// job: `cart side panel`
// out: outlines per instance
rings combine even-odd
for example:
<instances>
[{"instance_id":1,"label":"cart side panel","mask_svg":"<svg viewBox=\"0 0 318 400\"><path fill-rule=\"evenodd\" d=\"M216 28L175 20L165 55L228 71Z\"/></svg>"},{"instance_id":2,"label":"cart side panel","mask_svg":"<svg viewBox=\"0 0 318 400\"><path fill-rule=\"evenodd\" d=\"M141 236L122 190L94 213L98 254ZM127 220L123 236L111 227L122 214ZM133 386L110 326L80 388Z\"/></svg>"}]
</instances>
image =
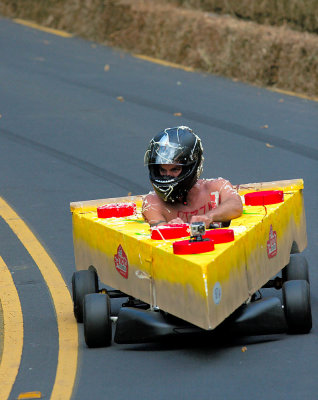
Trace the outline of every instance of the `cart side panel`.
<instances>
[{"instance_id":1,"label":"cart side panel","mask_svg":"<svg viewBox=\"0 0 318 400\"><path fill-rule=\"evenodd\" d=\"M275 205L267 206L267 210L261 219L260 223L256 223L252 231L246 235L246 244L247 272L250 294L254 293L270 279L280 272L289 262L290 254L294 241L297 245L299 251L303 251L307 244L305 213L304 212L302 191L300 190L285 196L285 202ZM255 207L247 207L250 209Z\"/></svg>"},{"instance_id":2,"label":"cart side panel","mask_svg":"<svg viewBox=\"0 0 318 400\"><path fill-rule=\"evenodd\" d=\"M247 275L246 272L245 245L244 241L242 237L236 237L235 241L231 243L230 247L226 244L216 244L215 247L218 248L225 247L226 251L218 256L208 267L207 274L208 300L209 328L213 329L245 302L249 296Z\"/></svg>"},{"instance_id":3,"label":"cart side panel","mask_svg":"<svg viewBox=\"0 0 318 400\"><path fill-rule=\"evenodd\" d=\"M231 243L215 245L215 250L207 253L178 256L173 255L169 246L153 249L153 273L155 285L157 304L160 308L204 329L213 329L248 298L248 287L246 273L245 250L243 240L237 240Z\"/></svg>"},{"instance_id":4,"label":"cart side panel","mask_svg":"<svg viewBox=\"0 0 318 400\"><path fill-rule=\"evenodd\" d=\"M109 286L117 289L127 294L138 298L147 303L151 303L151 281L146 278L150 276L150 265L152 249L150 245L135 238L97 222L95 218L88 218L87 214L73 213L73 234L75 261L77 270L87 269L92 265L96 270L101 281ZM141 280L140 276L140 271L144 272Z\"/></svg>"},{"instance_id":5,"label":"cart side panel","mask_svg":"<svg viewBox=\"0 0 318 400\"><path fill-rule=\"evenodd\" d=\"M153 253L153 266L154 288L156 295L156 302L159 308L189 322L205 329L209 329L208 312L208 305L206 287L206 267L197 262L198 256L194 255L190 256L177 256L172 253L172 242L167 246L155 247ZM212 257L209 252L207 257ZM166 247L170 247L169 251Z\"/></svg>"}]
</instances>

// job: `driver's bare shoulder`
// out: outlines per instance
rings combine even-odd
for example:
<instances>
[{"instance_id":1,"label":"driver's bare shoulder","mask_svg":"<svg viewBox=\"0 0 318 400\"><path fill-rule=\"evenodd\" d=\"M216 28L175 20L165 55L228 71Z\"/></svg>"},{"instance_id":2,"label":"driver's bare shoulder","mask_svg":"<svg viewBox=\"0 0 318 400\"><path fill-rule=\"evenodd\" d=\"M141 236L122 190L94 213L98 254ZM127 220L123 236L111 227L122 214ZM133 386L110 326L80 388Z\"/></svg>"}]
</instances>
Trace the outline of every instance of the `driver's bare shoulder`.
<instances>
[{"instance_id":1,"label":"driver's bare shoulder","mask_svg":"<svg viewBox=\"0 0 318 400\"><path fill-rule=\"evenodd\" d=\"M219 177L220 178L207 179L201 180L203 181L202 184L203 184L205 189L210 192L218 191L219 192L227 188L232 188L232 187L231 183L227 180L223 178Z\"/></svg>"},{"instance_id":2,"label":"driver's bare shoulder","mask_svg":"<svg viewBox=\"0 0 318 400\"><path fill-rule=\"evenodd\" d=\"M143 211L147 210L147 208L155 206L159 207L162 206L162 202L156 194L155 192L149 192L148 194L143 197L143 200L142 205Z\"/></svg>"},{"instance_id":3,"label":"driver's bare shoulder","mask_svg":"<svg viewBox=\"0 0 318 400\"><path fill-rule=\"evenodd\" d=\"M201 186L203 190L210 193L216 191L220 191L229 181L226 180L222 178L215 178L211 179L202 179L198 181L199 185Z\"/></svg>"}]
</instances>

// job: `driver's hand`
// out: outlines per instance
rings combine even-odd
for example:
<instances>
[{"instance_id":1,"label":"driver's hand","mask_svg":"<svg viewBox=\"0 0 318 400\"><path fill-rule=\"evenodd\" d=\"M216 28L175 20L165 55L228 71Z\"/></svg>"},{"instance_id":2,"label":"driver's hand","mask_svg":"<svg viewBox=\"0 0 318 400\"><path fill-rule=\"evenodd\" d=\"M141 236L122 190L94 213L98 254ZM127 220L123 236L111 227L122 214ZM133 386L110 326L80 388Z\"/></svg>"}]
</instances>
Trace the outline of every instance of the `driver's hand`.
<instances>
[{"instance_id":1,"label":"driver's hand","mask_svg":"<svg viewBox=\"0 0 318 400\"><path fill-rule=\"evenodd\" d=\"M178 217L179 218L172 219L172 220L167 223L169 224L183 224L185 223L182 219Z\"/></svg>"}]
</instances>

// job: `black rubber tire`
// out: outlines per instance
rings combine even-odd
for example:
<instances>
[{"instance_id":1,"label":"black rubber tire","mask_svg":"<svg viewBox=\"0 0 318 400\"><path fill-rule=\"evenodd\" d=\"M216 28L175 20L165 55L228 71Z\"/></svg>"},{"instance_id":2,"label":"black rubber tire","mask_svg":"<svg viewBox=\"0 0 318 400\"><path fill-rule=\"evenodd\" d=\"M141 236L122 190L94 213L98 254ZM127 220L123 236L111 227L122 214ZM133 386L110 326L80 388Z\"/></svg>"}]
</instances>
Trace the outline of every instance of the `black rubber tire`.
<instances>
[{"instance_id":1,"label":"black rubber tire","mask_svg":"<svg viewBox=\"0 0 318 400\"><path fill-rule=\"evenodd\" d=\"M97 273L93 270L81 270L75 272L72 277L72 291L73 299L74 315L76 319L79 323L83 322L83 301L86 294L94 293L98 293L98 278Z\"/></svg>"},{"instance_id":2,"label":"black rubber tire","mask_svg":"<svg viewBox=\"0 0 318 400\"><path fill-rule=\"evenodd\" d=\"M310 297L310 288L309 283L305 280L293 280L284 282L282 289L283 293L283 301L285 314L288 327L288 332L297 334L306 334L311 330L312 326L312 319Z\"/></svg>"},{"instance_id":3,"label":"black rubber tire","mask_svg":"<svg viewBox=\"0 0 318 400\"><path fill-rule=\"evenodd\" d=\"M290 256L290 261L288 265L282 270L282 277L284 282L292 280L305 280L309 283L310 283L309 278L309 270L307 261L303 254L297 253L299 254L294 254Z\"/></svg>"},{"instance_id":4,"label":"black rubber tire","mask_svg":"<svg viewBox=\"0 0 318 400\"><path fill-rule=\"evenodd\" d=\"M112 322L110 318L110 297L106 294L98 294L89 294L85 296L83 304L83 311L84 333L85 341L88 347L92 348L99 347L106 347L111 345L112 335Z\"/></svg>"}]
</instances>

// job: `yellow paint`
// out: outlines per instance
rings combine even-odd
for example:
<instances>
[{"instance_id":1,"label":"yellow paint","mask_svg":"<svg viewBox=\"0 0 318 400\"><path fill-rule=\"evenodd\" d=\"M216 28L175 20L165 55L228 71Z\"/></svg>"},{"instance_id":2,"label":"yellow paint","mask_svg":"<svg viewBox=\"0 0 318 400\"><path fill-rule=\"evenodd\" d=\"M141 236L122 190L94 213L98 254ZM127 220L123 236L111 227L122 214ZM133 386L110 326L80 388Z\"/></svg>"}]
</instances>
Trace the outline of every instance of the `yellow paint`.
<instances>
[{"instance_id":1,"label":"yellow paint","mask_svg":"<svg viewBox=\"0 0 318 400\"><path fill-rule=\"evenodd\" d=\"M179 64L174 63L159 59L144 55L135 54L134 57L140 59L154 63L164 66L174 68L181 69L188 72L193 72L194 70L193 68L184 66Z\"/></svg>"},{"instance_id":2,"label":"yellow paint","mask_svg":"<svg viewBox=\"0 0 318 400\"><path fill-rule=\"evenodd\" d=\"M20 19L14 19L13 21L17 23L28 27L46 32L52 34L66 38L71 38L73 35L69 33L64 31L46 27L40 25L33 22Z\"/></svg>"},{"instance_id":3,"label":"yellow paint","mask_svg":"<svg viewBox=\"0 0 318 400\"><path fill-rule=\"evenodd\" d=\"M195 69L191 67L183 66L184 65L174 63L159 59L144 55L136 54L135 53L134 57L140 59L150 62L169 67L179 69L181 69L188 72L195 72ZM318 102L318 97L314 96L311 96L304 94L282 89L268 87L265 89L275 92L294 97L305 99L312 101Z\"/></svg>"},{"instance_id":4,"label":"yellow paint","mask_svg":"<svg viewBox=\"0 0 318 400\"><path fill-rule=\"evenodd\" d=\"M296 241L302 250L306 245L306 233L302 192L303 180L297 180L257 183L238 186L240 194L260 190L279 189L284 190L284 202L265 206L244 206L244 215L232 221L231 226L235 234L235 242L216 244L213 252L188 255L174 255L172 243L180 239L161 241L151 239L149 225L142 219L140 205L137 206L137 215L133 217L101 219L97 217L97 207L100 201L96 201L94 211L94 201L72 203L74 251L77 269L87 269L90 265L94 265L103 282L124 292L147 302L140 293L148 294L152 284L155 288L157 304L161 309L206 329L212 329L244 302L257 290L288 263L292 242ZM120 244L127 254L130 274L128 279L123 279L115 269L114 256ZM266 253L271 224L277 233L278 253L272 260ZM145 282L136 280L134 274L138 269L150 275L152 279L148 281L148 292ZM223 293L219 303L213 298L215 285L220 285ZM130 198L122 198L122 202L127 202Z\"/></svg>"},{"instance_id":5,"label":"yellow paint","mask_svg":"<svg viewBox=\"0 0 318 400\"><path fill-rule=\"evenodd\" d=\"M27 26L31 28L43 31L52 34L67 38L73 37L73 35L67 32L53 28L45 27L33 22L20 19L17 18L12 20L16 22L16 23ZM189 72L195 72L195 68L184 66L180 64L174 63L145 55L135 54L134 57L140 59L150 62L158 64L164 66L183 70ZM268 90L286 95L300 98L305 99L312 101L318 102L318 97L314 96L310 96L305 94L297 93L292 91L276 88L270 88L269 86ZM105 67L105 72L109 69L106 65ZM174 115L178 116L179 112Z\"/></svg>"},{"instance_id":6,"label":"yellow paint","mask_svg":"<svg viewBox=\"0 0 318 400\"><path fill-rule=\"evenodd\" d=\"M0 290L0 297L3 311L4 329L4 335L3 352L0 367L0 399L8 399L17 375L19 368L21 359L23 344L23 322L22 311L19 297L9 270L1 257L0 258L0 273L1 277Z\"/></svg>"},{"instance_id":7,"label":"yellow paint","mask_svg":"<svg viewBox=\"0 0 318 400\"><path fill-rule=\"evenodd\" d=\"M34 391L30 392L26 392L19 394L18 399L18 400L27 399L41 399L42 397L41 392L37 391Z\"/></svg>"},{"instance_id":8,"label":"yellow paint","mask_svg":"<svg viewBox=\"0 0 318 400\"><path fill-rule=\"evenodd\" d=\"M56 376L50 400L65 399L70 399L75 381L77 368L78 346L78 328L73 313L73 304L70 294L58 268L39 241L25 223L13 209L0 197L0 214L33 258L43 276L51 295L56 314L59 337L59 349Z\"/></svg>"},{"instance_id":9,"label":"yellow paint","mask_svg":"<svg viewBox=\"0 0 318 400\"><path fill-rule=\"evenodd\" d=\"M297 97L308 100L318 102L318 97L306 95L306 94L297 93L292 91L285 90L277 88L268 88L268 90L286 95L290 96Z\"/></svg>"}]
</instances>

